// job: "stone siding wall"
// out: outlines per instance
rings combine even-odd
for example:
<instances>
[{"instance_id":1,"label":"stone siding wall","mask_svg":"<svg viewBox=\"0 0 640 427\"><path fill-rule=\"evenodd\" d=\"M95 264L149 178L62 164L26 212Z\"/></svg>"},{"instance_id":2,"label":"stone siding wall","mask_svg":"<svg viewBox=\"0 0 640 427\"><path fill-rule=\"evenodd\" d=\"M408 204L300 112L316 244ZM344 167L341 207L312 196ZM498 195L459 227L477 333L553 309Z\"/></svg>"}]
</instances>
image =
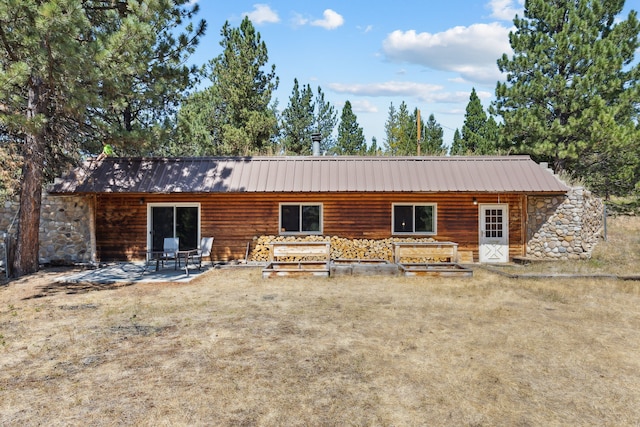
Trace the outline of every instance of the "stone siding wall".
<instances>
[{"instance_id":1,"label":"stone siding wall","mask_svg":"<svg viewBox=\"0 0 640 427\"><path fill-rule=\"evenodd\" d=\"M92 212L91 199L79 196L53 196L43 193L41 212L40 230L39 263L44 264L57 264L88 263L94 261L91 244L91 218ZM15 245L15 236L17 229L17 213L19 205L17 201L6 200L0 207L0 233L9 233L4 239ZM0 249L0 260L5 261L4 244Z\"/></svg>"},{"instance_id":2,"label":"stone siding wall","mask_svg":"<svg viewBox=\"0 0 640 427\"><path fill-rule=\"evenodd\" d=\"M603 235L604 225L604 206L602 200L594 196L586 189L579 187L573 189L565 196L529 197L528 202L527 257L539 259L559 259L563 260L578 259L587 259L591 257L592 250Z\"/></svg>"}]
</instances>

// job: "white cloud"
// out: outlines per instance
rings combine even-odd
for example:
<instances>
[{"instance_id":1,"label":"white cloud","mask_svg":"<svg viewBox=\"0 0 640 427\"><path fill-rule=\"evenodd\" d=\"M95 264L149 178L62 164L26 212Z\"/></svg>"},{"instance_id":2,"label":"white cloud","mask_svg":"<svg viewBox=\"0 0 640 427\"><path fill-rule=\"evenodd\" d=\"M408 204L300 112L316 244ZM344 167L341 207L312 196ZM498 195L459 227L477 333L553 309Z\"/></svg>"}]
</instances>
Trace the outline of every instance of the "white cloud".
<instances>
[{"instance_id":1,"label":"white cloud","mask_svg":"<svg viewBox=\"0 0 640 427\"><path fill-rule=\"evenodd\" d=\"M350 102L352 106L352 110L357 113L376 113L379 111L377 107L368 100L355 100Z\"/></svg>"},{"instance_id":2,"label":"white cloud","mask_svg":"<svg viewBox=\"0 0 640 427\"><path fill-rule=\"evenodd\" d=\"M344 24L344 18L339 14L331 9L326 9L323 13L323 19L314 20L309 23L314 26L318 26L328 30L332 30L338 28Z\"/></svg>"},{"instance_id":3,"label":"white cloud","mask_svg":"<svg viewBox=\"0 0 640 427\"><path fill-rule=\"evenodd\" d=\"M269 5L265 4L253 4L254 10L250 12L242 14L247 17L255 24L272 23L279 23L280 19L277 13L271 9Z\"/></svg>"},{"instance_id":4,"label":"white cloud","mask_svg":"<svg viewBox=\"0 0 640 427\"><path fill-rule=\"evenodd\" d=\"M523 16L524 8L523 9L524 0L490 0L487 6L491 11L491 17L502 20L508 21L512 21L516 14L521 17Z\"/></svg>"},{"instance_id":5,"label":"white cloud","mask_svg":"<svg viewBox=\"0 0 640 427\"><path fill-rule=\"evenodd\" d=\"M433 34L425 32L417 34L415 30L403 31L397 30L389 34L383 42L383 52L389 60L396 62L417 64L433 69L443 71L455 72L468 81L482 83L492 83L502 78L496 64L497 59L504 53L511 54L511 49L508 38L510 29L498 23L490 24L474 24L468 27L458 26L443 32Z\"/></svg>"},{"instance_id":6,"label":"white cloud","mask_svg":"<svg viewBox=\"0 0 640 427\"><path fill-rule=\"evenodd\" d=\"M459 102L463 101L469 97L469 93L455 93L443 92L444 87L439 85L413 82L393 81L388 82L365 84L351 84L331 83L328 87L333 91L339 93L345 93L359 96L382 97L396 97L400 98L407 97L416 98L421 101L431 103L440 102L438 103Z\"/></svg>"}]
</instances>

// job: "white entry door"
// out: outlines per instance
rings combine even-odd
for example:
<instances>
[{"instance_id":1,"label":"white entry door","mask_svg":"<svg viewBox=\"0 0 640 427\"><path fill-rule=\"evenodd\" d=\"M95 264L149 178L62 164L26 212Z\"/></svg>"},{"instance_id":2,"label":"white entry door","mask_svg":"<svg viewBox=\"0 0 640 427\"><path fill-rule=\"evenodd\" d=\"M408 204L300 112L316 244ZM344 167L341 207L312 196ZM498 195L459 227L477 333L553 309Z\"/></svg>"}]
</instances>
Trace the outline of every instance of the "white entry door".
<instances>
[{"instance_id":1,"label":"white entry door","mask_svg":"<svg viewBox=\"0 0 640 427\"><path fill-rule=\"evenodd\" d=\"M508 219L508 210L507 205L499 204L494 204L490 205L480 205L480 215L479 262L490 263L503 263L508 262L509 256Z\"/></svg>"}]
</instances>

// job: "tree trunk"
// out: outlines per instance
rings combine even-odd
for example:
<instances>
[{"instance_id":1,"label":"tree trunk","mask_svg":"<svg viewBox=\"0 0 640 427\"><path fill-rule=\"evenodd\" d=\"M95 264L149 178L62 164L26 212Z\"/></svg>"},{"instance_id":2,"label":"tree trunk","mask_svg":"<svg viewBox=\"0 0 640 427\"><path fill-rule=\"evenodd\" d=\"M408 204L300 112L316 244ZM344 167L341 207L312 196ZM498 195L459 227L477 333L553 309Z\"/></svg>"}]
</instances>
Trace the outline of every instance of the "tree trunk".
<instances>
[{"instance_id":1,"label":"tree trunk","mask_svg":"<svg viewBox=\"0 0 640 427\"><path fill-rule=\"evenodd\" d=\"M31 128L27 132L24 143L23 152L24 161L20 192L20 205L18 229L12 276L17 277L36 272L39 266L39 229L42 192L45 144L44 131ZM45 110L42 94L43 86L42 79L32 78L29 85L29 94L27 112L27 120L33 120L39 114Z\"/></svg>"}]
</instances>

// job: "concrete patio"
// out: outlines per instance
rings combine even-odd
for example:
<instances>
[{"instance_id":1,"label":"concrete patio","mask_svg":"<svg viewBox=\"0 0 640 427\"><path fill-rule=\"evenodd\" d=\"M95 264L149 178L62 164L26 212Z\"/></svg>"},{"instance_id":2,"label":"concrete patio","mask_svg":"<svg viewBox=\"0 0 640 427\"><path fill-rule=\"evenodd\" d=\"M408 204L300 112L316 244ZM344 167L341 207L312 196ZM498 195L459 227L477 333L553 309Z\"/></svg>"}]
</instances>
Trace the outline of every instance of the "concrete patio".
<instances>
[{"instance_id":1,"label":"concrete patio","mask_svg":"<svg viewBox=\"0 0 640 427\"><path fill-rule=\"evenodd\" d=\"M102 265L96 268L89 268L85 270L56 278L55 282L64 283L82 283L105 284L130 283L187 283L205 274L213 269L212 264L204 265L201 270L191 266L186 274L184 267L176 269L172 264L156 270L154 264L147 266L146 262L121 262Z\"/></svg>"}]
</instances>

